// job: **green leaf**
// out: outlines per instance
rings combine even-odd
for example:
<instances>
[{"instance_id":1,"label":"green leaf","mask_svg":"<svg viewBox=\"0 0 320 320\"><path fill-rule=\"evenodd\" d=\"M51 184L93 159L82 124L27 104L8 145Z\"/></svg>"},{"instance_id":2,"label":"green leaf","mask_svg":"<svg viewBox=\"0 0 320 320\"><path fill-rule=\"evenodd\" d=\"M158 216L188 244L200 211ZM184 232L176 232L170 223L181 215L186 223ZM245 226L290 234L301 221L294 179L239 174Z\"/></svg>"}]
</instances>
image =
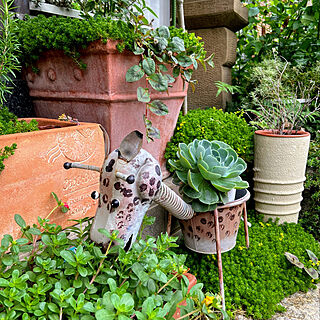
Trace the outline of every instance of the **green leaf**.
<instances>
[{"instance_id":1,"label":"green leaf","mask_svg":"<svg viewBox=\"0 0 320 320\"><path fill-rule=\"evenodd\" d=\"M152 75L151 75L149 79L148 78L149 83L152 87L154 89L157 91L162 92L167 90L168 88L168 80L160 73L156 73Z\"/></svg>"},{"instance_id":2,"label":"green leaf","mask_svg":"<svg viewBox=\"0 0 320 320\"><path fill-rule=\"evenodd\" d=\"M251 7L250 9L249 7L248 16L251 17L255 16L259 14L259 8L257 7Z\"/></svg>"},{"instance_id":3,"label":"green leaf","mask_svg":"<svg viewBox=\"0 0 320 320\"><path fill-rule=\"evenodd\" d=\"M191 79L193 72L193 70L191 69L186 69L188 70L184 70L184 76L187 82L189 82Z\"/></svg>"},{"instance_id":4,"label":"green leaf","mask_svg":"<svg viewBox=\"0 0 320 320\"><path fill-rule=\"evenodd\" d=\"M151 58L148 57L146 58L142 61L142 66L146 74L150 76L151 75L155 73L156 66L154 60Z\"/></svg>"},{"instance_id":5,"label":"green leaf","mask_svg":"<svg viewBox=\"0 0 320 320\"><path fill-rule=\"evenodd\" d=\"M170 37L170 32L168 27L166 26L160 26L157 30L157 32L160 37L165 37L163 38L169 39Z\"/></svg>"},{"instance_id":6,"label":"green leaf","mask_svg":"<svg viewBox=\"0 0 320 320\"><path fill-rule=\"evenodd\" d=\"M179 55L181 56L177 56L177 59L180 66L184 67L188 67L192 65L192 60L189 56L185 55Z\"/></svg>"},{"instance_id":7,"label":"green leaf","mask_svg":"<svg viewBox=\"0 0 320 320\"><path fill-rule=\"evenodd\" d=\"M184 40L178 37L173 37L170 43L170 47L171 51L179 53L185 51Z\"/></svg>"},{"instance_id":8,"label":"green leaf","mask_svg":"<svg viewBox=\"0 0 320 320\"><path fill-rule=\"evenodd\" d=\"M176 175L180 180L181 181L186 184L188 183L188 173L184 171L176 171L175 173Z\"/></svg>"},{"instance_id":9,"label":"green leaf","mask_svg":"<svg viewBox=\"0 0 320 320\"><path fill-rule=\"evenodd\" d=\"M180 75L180 68L181 67L177 66L173 68L173 77L176 78Z\"/></svg>"},{"instance_id":10,"label":"green leaf","mask_svg":"<svg viewBox=\"0 0 320 320\"><path fill-rule=\"evenodd\" d=\"M217 173L214 173L209 171L203 166L201 162L198 162L198 168L201 174L204 179L212 181L217 179L221 177L221 175Z\"/></svg>"},{"instance_id":11,"label":"green leaf","mask_svg":"<svg viewBox=\"0 0 320 320\"><path fill-rule=\"evenodd\" d=\"M205 181L203 181L203 182L199 187L200 192L201 196L200 195L199 201L200 201L205 204L211 205L215 204L219 202L219 197L210 184Z\"/></svg>"},{"instance_id":12,"label":"green leaf","mask_svg":"<svg viewBox=\"0 0 320 320\"><path fill-rule=\"evenodd\" d=\"M71 251L67 250L62 250L60 253L61 257L69 263L70 265L75 266L76 266L76 261L74 255Z\"/></svg>"},{"instance_id":13,"label":"green leaf","mask_svg":"<svg viewBox=\"0 0 320 320\"><path fill-rule=\"evenodd\" d=\"M189 186L192 187L195 191L199 192L199 187L202 182L203 182L203 178L201 174L199 173L194 173L190 170L189 169L187 177Z\"/></svg>"},{"instance_id":14,"label":"green leaf","mask_svg":"<svg viewBox=\"0 0 320 320\"><path fill-rule=\"evenodd\" d=\"M144 269L140 263L136 262L132 265L131 269L137 276L142 283L146 282L149 278L148 274L144 271Z\"/></svg>"},{"instance_id":15,"label":"green leaf","mask_svg":"<svg viewBox=\"0 0 320 320\"><path fill-rule=\"evenodd\" d=\"M104 309L102 309L98 310L95 314L96 320L112 320L116 319L115 313L112 311Z\"/></svg>"},{"instance_id":16,"label":"green leaf","mask_svg":"<svg viewBox=\"0 0 320 320\"><path fill-rule=\"evenodd\" d=\"M140 80L144 75L145 74L141 67L137 65L135 65L129 69L126 74L126 81L129 82L134 82Z\"/></svg>"},{"instance_id":17,"label":"green leaf","mask_svg":"<svg viewBox=\"0 0 320 320\"><path fill-rule=\"evenodd\" d=\"M160 116L165 115L167 115L169 113L168 108L162 101L158 100L155 100L148 104L148 107L152 113L153 113Z\"/></svg>"},{"instance_id":18,"label":"green leaf","mask_svg":"<svg viewBox=\"0 0 320 320\"><path fill-rule=\"evenodd\" d=\"M22 215L16 214L15 213L14 218L15 222L22 228L25 228L26 227L26 223L22 217L20 216Z\"/></svg>"},{"instance_id":19,"label":"green leaf","mask_svg":"<svg viewBox=\"0 0 320 320\"><path fill-rule=\"evenodd\" d=\"M234 188L236 184L237 183L228 180L228 179L221 178L213 181L210 181L213 186L218 190L222 192L227 192Z\"/></svg>"},{"instance_id":20,"label":"green leaf","mask_svg":"<svg viewBox=\"0 0 320 320\"><path fill-rule=\"evenodd\" d=\"M138 87L137 91L137 95L138 101L146 103L150 102L150 98L149 91L147 88Z\"/></svg>"},{"instance_id":21,"label":"green leaf","mask_svg":"<svg viewBox=\"0 0 320 320\"><path fill-rule=\"evenodd\" d=\"M14 261L12 256L8 254L6 255L4 255L1 260L2 263L7 266L11 266L12 265Z\"/></svg>"},{"instance_id":22,"label":"green leaf","mask_svg":"<svg viewBox=\"0 0 320 320\"><path fill-rule=\"evenodd\" d=\"M8 287L9 285L9 281L3 278L0 278L0 287Z\"/></svg>"},{"instance_id":23,"label":"green leaf","mask_svg":"<svg viewBox=\"0 0 320 320\"><path fill-rule=\"evenodd\" d=\"M168 72L168 68L164 65L163 64L159 64L158 66L161 71L164 72Z\"/></svg>"}]
</instances>

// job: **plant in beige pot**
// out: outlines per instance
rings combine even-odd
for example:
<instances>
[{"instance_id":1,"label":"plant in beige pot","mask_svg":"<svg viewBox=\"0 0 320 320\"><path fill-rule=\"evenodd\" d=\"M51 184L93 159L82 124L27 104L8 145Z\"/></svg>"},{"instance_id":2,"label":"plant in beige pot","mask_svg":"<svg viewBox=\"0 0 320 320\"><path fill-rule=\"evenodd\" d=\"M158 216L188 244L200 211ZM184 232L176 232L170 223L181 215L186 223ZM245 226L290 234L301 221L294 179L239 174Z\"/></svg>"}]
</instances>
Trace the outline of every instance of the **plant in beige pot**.
<instances>
[{"instance_id":1,"label":"plant in beige pot","mask_svg":"<svg viewBox=\"0 0 320 320\"><path fill-rule=\"evenodd\" d=\"M219 225L221 241L221 248L222 252L230 250L235 246L237 234L241 216L244 206L250 195L246 188L248 187L248 183L242 180L240 176L246 169L246 164L228 144L216 140L211 142L207 140L195 140L188 145L180 143L177 155L179 159L175 161L169 160L169 164L175 169L174 182L180 184L180 192L186 202L192 205L192 207L197 214L192 218L188 220L180 221L181 224L186 246L192 250L203 253L216 253L216 236L214 228L214 217L213 210L218 209L219 219Z\"/></svg>"},{"instance_id":2,"label":"plant in beige pot","mask_svg":"<svg viewBox=\"0 0 320 320\"><path fill-rule=\"evenodd\" d=\"M297 85L297 92L303 95L298 98L294 92L285 92L283 88L282 79L287 67L287 62L283 68L276 70L277 75L276 79L271 79L268 84L269 91L257 90L251 94L253 104L259 107L255 110L251 110L256 117L252 123L261 129L255 132L254 150L254 198L256 211L264 215L265 220L279 218L279 222L293 222L297 223L302 195L310 139L310 133L306 132L302 127L306 120L319 110L318 98L319 94L311 96L307 93L315 90L313 86L301 88ZM261 80L260 87L267 85Z\"/></svg>"}]
</instances>

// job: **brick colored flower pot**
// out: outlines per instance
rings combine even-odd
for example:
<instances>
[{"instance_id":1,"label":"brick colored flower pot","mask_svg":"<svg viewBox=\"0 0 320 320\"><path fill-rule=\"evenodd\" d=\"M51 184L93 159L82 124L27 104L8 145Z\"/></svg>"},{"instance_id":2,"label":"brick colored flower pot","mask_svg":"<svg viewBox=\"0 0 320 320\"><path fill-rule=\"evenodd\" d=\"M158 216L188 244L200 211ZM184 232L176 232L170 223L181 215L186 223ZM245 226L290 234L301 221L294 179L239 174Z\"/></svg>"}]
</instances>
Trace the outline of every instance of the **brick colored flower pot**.
<instances>
[{"instance_id":1,"label":"brick colored flower pot","mask_svg":"<svg viewBox=\"0 0 320 320\"><path fill-rule=\"evenodd\" d=\"M193 251L205 254L217 254L216 245L216 240L214 218L214 212L202 212L204 213L199 213L190 220L179 220L183 234L186 247ZM241 217L244 207L245 202L250 198L250 193L245 189L241 190L237 190L235 200L222 206L217 206L218 213L221 247L221 253L226 252L232 249L235 245Z\"/></svg>"},{"instance_id":2,"label":"brick colored flower pot","mask_svg":"<svg viewBox=\"0 0 320 320\"><path fill-rule=\"evenodd\" d=\"M126 82L125 75L129 68L139 63L140 58L129 51L119 53L116 47L117 42L109 40L106 44L96 41L92 43L85 49L81 51L81 60L87 64L86 70L81 70L70 57L65 56L63 52L51 50L43 54L36 65L39 70L38 74L32 72L31 67L25 71L25 75L35 107L36 114L41 117L56 118L63 113L84 121L100 123L105 127L110 137L112 151L117 148L125 135L134 130L145 132L143 117L146 108L145 104L137 101L137 88L147 86L144 78L137 82L131 83ZM165 167L164 152L166 145L173 133L181 106L187 93L187 86L184 87L183 80L179 77L167 92L160 92L150 89L152 100L157 99L162 100L169 108L169 114L165 116L156 116L149 111L148 115L154 126L160 129L162 139L148 144L144 141L143 148L150 152L161 163L163 171Z\"/></svg>"},{"instance_id":3,"label":"brick colored flower pot","mask_svg":"<svg viewBox=\"0 0 320 320\"><path fill-rule=\"evenodd\" d=\"M195 276L189 273L185 273L187 274L184 274L188 279L189 280L188 293L190 292L191 288L197 284L197 280ZM179 306L173 316L174 319L178 319L180 317L180 313L181 313ZM187 306L186 301L183 301L178 305L183 306Z\"/></svg>"},{"instance_id":4,"label":"brick colored flower pot","mask_svg":"<svg viewBox=\"0 0 320 320\"><path fill-rule=\"evenodd\" d=\"M13 143L17 143L17 148L14 154L4 161L5 168L0 174L0 212L1 216L0 225L0 239L5 234L18 235L19 228L14 221L14 214L20 214L28 224L36 223L38 215L44 219L57 204L50 193L54 191L61 200L69 203L70 209L65 215L58 209L51 215L50 220L65 227L74 223L67 220L71 219L78 219L95 215L97 202L89 197L94 190L99 190L99 173L85 170L65 170L62 165L67 161L72 161L101 166L105 157L104 150L104 140L102 132L98 124L84 123L77 125L61 121L38 118L39 126L56 127L28 133L20 133L0 136L0 149Z\"/></svg>"}]
</instances>

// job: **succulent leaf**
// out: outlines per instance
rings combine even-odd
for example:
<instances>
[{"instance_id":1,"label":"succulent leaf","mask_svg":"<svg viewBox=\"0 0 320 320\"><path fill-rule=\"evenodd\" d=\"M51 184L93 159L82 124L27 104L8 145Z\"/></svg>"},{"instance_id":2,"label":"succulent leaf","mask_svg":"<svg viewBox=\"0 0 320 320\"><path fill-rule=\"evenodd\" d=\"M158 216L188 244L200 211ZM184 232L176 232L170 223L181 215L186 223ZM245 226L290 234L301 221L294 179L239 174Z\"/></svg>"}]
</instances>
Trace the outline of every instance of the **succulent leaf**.
<instances>
[{"instance_id":1,"label":"succulent leaf","mask_svg":"<svg viewBox=\"0 0 320 320\"><path fill-rule=\"evenodd\" d=\"M201 193L196 191L192 188L187 185L186 185L182 188L183 194L184 194L188 197L193 199L197 199L200 198L201 194Z\"/></svg>"},{"instance_id":2,"label":"succulent leaf","mask_svg":"<svg viewBox=\"0 0 320 320\"><path fill-rule=\"evenodd\" d=\"M249 186L248 182L244 181L239 181L241 182L237 182L234 188L238 190L243 189L245 189L249 187Z\"/></svg>"},{"instance_id":3,"label":"succulent leaf","mask_svg":"<svg viewBox=\"0 0 320 320\"><path fill-rule=\"evenodd\" d=\"M199 192L199 187L202 182L203 182L203 178L201 174L199 173L194 173L190 170L189 169L187 176L189 186L193 188L195 191Z\"/></svg>"},{"instance_id":4,"label":"succulent leaf","mask_svg":"<svg viewBox=\"0 0 320 320\"><path fill-rule=\"evenodd\" d=\"M176 175L180 180L181 181L186 184L188 183L187 174L187 172L183 171L176 171Z\"/></svg>"},{"instance_id":5,"label":"succulent leaf","mask_svg":"<svg viewBox=\"0 0 320 320\"><path fill-rule=\"evenodd\" d=\"M204 204L197 200L192 202L192 208L193 208L195 212L202 212L213 211L217 206L216 204L210 205Z\"/></svg>"},{"instance_id":6,"label":"succulent leaf","mask_svg":"<svg viewBox=\"0 0 320 320\"><path fill-rule=\"evenodd\" d=\"M201 163L198 163L198 168L203 178L207 180L214 180L220 178L221 176L220 174L211 172L206 169Z\"/></svg>"},{"instance_id":7,"label":"succulent leaf","mask_svg":"<svg viewBox=\"0 0 320 320\"><path fill-rule=\"evenodd\" d=\"M220 178L214 181L211 181L211 184L218 190L222 192L228 192L236 186L236 183L223 178Z\"/></svg>"},{"instance_id":8,"label":"succulent leaf","mask_svg":"<svg viewBox=\"0 0 320 320\"><path fill-rule=\"evenodd\" d=\"M209 184L208 182L204 181L203 182L199 187L201 195L199 199L202 203L210 205L214 204L219 202L219 196Z\"/></svg>"},{"instance_id":9,"label":"succulent leaf","mask_svg":"<svg viewBox=\"0 0 320 320\"><path fill-rule=\"evenodd\" d=\"M184 168L178 160L174 161L170 159L168 161L169 165L173 167L176 171L177 170L183 171L184 169Z\"/></svg>"}]
</instances>

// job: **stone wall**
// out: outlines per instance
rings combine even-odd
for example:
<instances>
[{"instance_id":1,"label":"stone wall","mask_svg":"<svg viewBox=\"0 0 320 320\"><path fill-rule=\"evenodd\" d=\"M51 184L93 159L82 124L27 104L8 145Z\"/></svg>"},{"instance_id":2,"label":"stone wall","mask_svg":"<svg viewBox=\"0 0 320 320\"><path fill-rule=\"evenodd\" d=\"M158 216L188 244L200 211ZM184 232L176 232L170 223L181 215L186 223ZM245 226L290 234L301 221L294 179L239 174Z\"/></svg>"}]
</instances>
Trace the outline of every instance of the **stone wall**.
<instances>
[{"instance_id":1,"label":"stone wall","mask_svg":"<svg viewBox=\"0 0 320 320\"><path fill-rule=\"evenodd\" d=\"M210 55L213 52L215 56L213 61L215 65L214 69L209 68L205 73L201 67L194 72L194 79L199 80L194 94L190 88L188 94L188 109L200 108L204 108L213 106L225 108L227 101L231 101L231 95L224 92L216 98L217 90L215 83L217 81L222 81L231 84L231 69L235 62L236 54L237 39L235 33L242 28L248 23L248 10L242 6L240 0L185 0L184 5L186 29L191 32L193 32L198 36L202 37L205 44L205 48Z\"/></svg>"}]
</instances>

